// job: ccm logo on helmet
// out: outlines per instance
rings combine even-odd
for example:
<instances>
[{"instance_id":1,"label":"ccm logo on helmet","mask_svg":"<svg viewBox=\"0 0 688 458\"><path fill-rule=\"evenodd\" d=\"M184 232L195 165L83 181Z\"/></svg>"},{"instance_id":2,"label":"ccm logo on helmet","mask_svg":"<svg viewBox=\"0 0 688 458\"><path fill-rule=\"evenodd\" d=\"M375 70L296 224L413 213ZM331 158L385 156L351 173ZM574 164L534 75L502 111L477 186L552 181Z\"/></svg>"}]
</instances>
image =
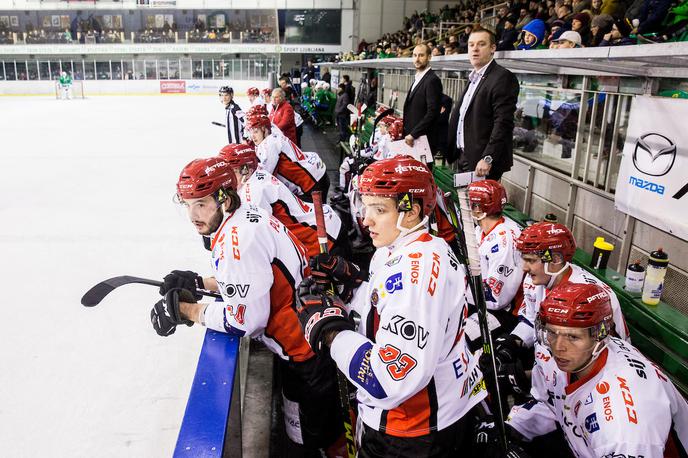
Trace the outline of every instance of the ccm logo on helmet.
<instances>
[{"instance_id":1,"label":"ccm logo on helmet","mask_svg":"<svg viewBox=\"0 0 688 458\"><path fill-rule=\"evenodd\" d=\"M428 170L424 167L420 166L410 165L406 166L398 165L399 166L395 167L395 172L400 173L414 171L422 172L426 172Z\"/></svg>"},{"instance_id":2,"label":"ccm logo on helmet","mask_svg":"<svg viewBox=\"0 0 688 458\"><path fill-rule=\"evenodd\" d=\"M551 313L561 314L565 314L567 313L567 309L557 308L551 307L553 308L548 308L548 311Z\"/></svg>"},{"instance_id":3,"label":"ccm logo on helmet","mask_svg":"<svg viewBox=\"0 0 688 458\"><path fill-rule=\"evenodd\" d=\"M408 192L411 193L424 193L425 191L425 189L421 189L423 188L419 189L409 189Z\"/></svg>"}]
</instances>

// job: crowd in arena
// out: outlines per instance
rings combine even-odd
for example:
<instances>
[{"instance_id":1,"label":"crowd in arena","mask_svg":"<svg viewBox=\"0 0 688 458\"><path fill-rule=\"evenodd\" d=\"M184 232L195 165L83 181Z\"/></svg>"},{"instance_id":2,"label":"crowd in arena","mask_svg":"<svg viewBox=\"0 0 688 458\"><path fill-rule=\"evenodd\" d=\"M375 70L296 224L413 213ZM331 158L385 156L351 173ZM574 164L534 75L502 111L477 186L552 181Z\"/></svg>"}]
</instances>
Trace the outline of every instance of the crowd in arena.
<instances>
[{"instance_id":1,"label":"crowd in arena","mask_svg":"<svg viewBox=\"0 0 688 458\"><path fill-rule=\"evenodd\" d=\"M495 29L499 51L583 47L617 46L630 44L688 40L688 1L650 0L518 0L507 2L497 10ZM478 2L469 2L464 5L445 6L436 14L426 11L404 18L403 29L393 33L385 34L373 43L361 42L357 50L341 55L343 61L380 58L410 57L413 46L427 41L433 50L433 55L450 55L467 53L466 42L471 30L488 19L481 16L481 9L486 7ZM443 21L449 23L440 36L440 26Z\"/></svg>"}]
</instances>

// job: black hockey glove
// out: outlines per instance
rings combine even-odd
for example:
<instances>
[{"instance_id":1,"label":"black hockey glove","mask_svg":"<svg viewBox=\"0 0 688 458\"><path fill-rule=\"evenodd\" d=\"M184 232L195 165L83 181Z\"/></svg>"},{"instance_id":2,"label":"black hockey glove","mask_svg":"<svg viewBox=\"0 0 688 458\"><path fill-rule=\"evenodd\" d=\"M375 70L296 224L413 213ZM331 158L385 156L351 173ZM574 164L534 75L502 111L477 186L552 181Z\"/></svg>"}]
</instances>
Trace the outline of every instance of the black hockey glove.
<instances>
[{"instance_id":1,"label":"black hockey glove","mask_svg":"<svg viewBox=\"0 0 688 458\"><path fill-rule=\"evenodd\" d=\"M193 322L182 318L180 313L179 304L180 301L185 302L195 303L196 301L188 290L177 288L173 288L166 293L163 299L157 302L150 311L151 322L158 335L163 336L168 336L174 333L178 324L185 324L192 327Z\"/></svg>"},{"instance_id":2,"label":"black hockey glove","mask_svg":"<svg viewBox=\"0 0 688 458\"><path fill-rule=\"evenodd\" d=\"M342 290L339 295L345 303L350 300L354 290L366 279L366 274L355 264L346 260L340 256L322 253L310 260L311 273L312 277L323 289L327 289L330 283L334 283L337 287L341 286Z\"/></svg>"},{"instance_id":3,"label":"black hockey glove","mask_svg":"<svg viewBox=\"0 0 688 458\"><path fill-rule=\"evenodd\" d=\"M354 330L354 325L348 318L343 304L339 298L326 293L312 278L305 278L298 287L296 308L298 317L306 339L315 353L321 354L329 351L324 341L330 331Z\"/></svg>"},{"instance_id":4,"label":"black hockey glove","mask_svg":"<svg viewBox=\"0 0 688 458\"><path fill-rule=\"evenodd\" d=\"M498 434L498 430L492 417L488 416L478 421L474 431L474 437L473 456L476 458L530 458L529 454L525 452L519 444L518 437L521 435L506 423L506 428L508 447L506 455L502 453Z\"/></svg>"},{"instance_id":5,"label":"black hockey glove","mask_svg":"<svg viewBox=\"0 0 688 458\"><path fill-rule=\"evenodd\" d=\"M165 296L168 291L175 288L183 289L191 293L191 295L197 300L199 300L204 296L197 292L197 288L204 289L203 278L196 273L191 271L185 271L175 270L164 277L163 284L160 288L159 292L161 296Z\"/></svg>"},{"instance_id":6,"label":"black hockey glove","mask_svg":"<svg viewBox=\"0 0 688 458\"><path fill-rule=\"evenodd\" d=\"M511 334L498 337L494 342L494 350L497 369L497 378L501 386L508 386L517 394L525 394L530 390L531 382L527 376L520 360L517 355L523 348L523 342L516 336ZM493 368L490 355L482 354L479 360L479 365L482 372L487 376L491 375Z\"/></svg>"}]
</instances>

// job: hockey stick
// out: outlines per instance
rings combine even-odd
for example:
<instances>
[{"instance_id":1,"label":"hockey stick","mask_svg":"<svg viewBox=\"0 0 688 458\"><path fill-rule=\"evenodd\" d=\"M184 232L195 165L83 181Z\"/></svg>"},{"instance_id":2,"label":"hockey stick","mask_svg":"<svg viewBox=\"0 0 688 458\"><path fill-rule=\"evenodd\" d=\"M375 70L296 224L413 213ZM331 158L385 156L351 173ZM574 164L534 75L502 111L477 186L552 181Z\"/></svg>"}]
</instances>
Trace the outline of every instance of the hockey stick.
<instances>
[{"instance_id":1,"label":"hockey stick","mask_svg":"<svg viewBox=\"0 0 688 458\"><path fill-rule=\"evenodd\" d=\"M222 123L214 121L212 121L211 124L221 127L226 127L226 125Z\"/></svg>"},{"instance_id":2,"label":"hockey stick","mask_svg":"<svg viewBox=\"0 0 688 458\"><path fill-rule=\"evenodd\" d=\"M495 390L491 394L496 405L495 423L498 431L500 445L505 456L509 445L506 434L505 418L503 410L502 398L497 377L497 367L493 349L493 344L487 316L487 308L485 300L483 283L480 268L480 257L476 240L472 233L466 233L467 230L472 230L475 226L471 216L471 210L467 187L460 187L456 189L459 202L459 209L461 221L461 227L454 211L449 210L451 206L447 206L456 229L458 238L466 257L465 262L469 272L470 280L469 284L476 304L479 324L483 341L483 353L490 355L492 367L492 384L488 383L488 390L490 386Z\"/></svg>"},{"instance_id":3,"label":"hockey stick","mask_svg":"<svg viewBox=\"0 0 688 458\"><path fill-rule=\"evenodd\" d=\"M128 284L144 284L159 287L164 283L160 281L125 275L126 276L119 276L108 279L97 284L87 291L81 299L81 304L87 307L92 307L97 305L109 294L115 289ZM198 292L206 296L215 297L221 297L218 292L201 289L197 289Z\"/></svg>"},{"instance_id":4,"label":"hockey stick","mask_svg":"<svg viewBox=\"0 0 688 458\"><path fill-rule=\"evenodd\" d=\"M349 458L356 458L356 446L354 440L354 432L353 425L355 425L355 417L350 405L348 385L348 381L344 375L337 368L337 379L338 385L347 446L347 454ZM328 241L324 217L321 191L313 191L312 196L316 219L317 235L321 253L328 253ZM334 285L330 284L328 293L334 294Z\"/></svg>"}]
</instances>

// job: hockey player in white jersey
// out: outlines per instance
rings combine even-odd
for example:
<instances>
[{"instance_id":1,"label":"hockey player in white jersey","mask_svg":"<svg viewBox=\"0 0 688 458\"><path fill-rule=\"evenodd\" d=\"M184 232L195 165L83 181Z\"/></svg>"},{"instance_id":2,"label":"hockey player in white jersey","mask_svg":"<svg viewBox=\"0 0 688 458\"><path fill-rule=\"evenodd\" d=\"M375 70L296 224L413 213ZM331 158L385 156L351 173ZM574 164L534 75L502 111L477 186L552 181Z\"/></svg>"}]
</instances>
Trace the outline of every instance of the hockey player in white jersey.
<instances>
[{"instance_id":1,"label":"hockey player in white jersey","mask_svg":"<svg viewBox=\"0 0 688 458\"><path fill-rule=\"evenodd\" d=\"M370 275L367 279L355 265L335 256L321 255L314 275L324 275L336 282L358 285L349 306L362 317L357 333L338 307L325 294L314 291L299 297L303 306L299 317L312 348L317 351L329 351L339 368L358 389L359 415L360 457L388 457L458 456L460 444L467 438L467 413L486 396L478 363L466 347L463 326L467 311L465 298L466 274L448 245L441 239L430 235L427 229L428 216L435 206L436 190L432 175L425 165L406 156L374 162L361 175L360 190L365 208L364 220L377 250L370 264Z\"/></svg>"},{"instance_id":2,"label":"hockey player in white jersey","mask_svg":"<svg viewBox=\"0 0 688 458\"><path fill-rule=\"evenodd\" d=\"M255 205L242 203L238 194L235 175L228 163L219 157L194 160L182 170L177 185L177 199L187 210L189 218L199 233L212 238L211 277L204 279L191 271L174 271L165 277L160 293L165 297L151 309L151 321L157 333L164 336L174 333L177 325L199 323L214 330L240 336L248 336L261 341L275 354L282 381L286 432L295 447L320 456L318 450L343 445L343 425L339 410L334 365L329 359L316 356L306 341L294 310L295 285L299 283L308 267L305 248L280 222ZM223 301L207 303L196 303L202 297L195 291L198 287L220 291ZM330 457L339 455L331 450Z\"/></svg>"},{"instance_id":3,"label":"hockey player in white jersey","mask_svg":"<svg viewBox=\"0 0 688 458\"><path fill-rule=\"evenodd\" d=\"M246 126L250 131L252 139L256 146L256 152L263 168L281 180L295 194L310 201L310 193L315 190L320 190L326 196L330 185L325 165L317 154L313 152L304 152L285 136L272 131L272 125L263 108L253 106L246 116Z\"/></svg>"},{"instance_id":4,"label":"hockey player in white jersey","mask_svg":"<svg viewBox=\"0 0 688 458\"><path fill-rule=\"evenodd\" d=\"M267 104L261 95L259 89L255 87L251 87L247 89L247 94L251 107L259 105L264 106Z\"/></svg>"},{"instance_id":5,"label":"hockey player in white jersey","mask_svg":"<svg viewBox=\"0 0 688 458\"><path fill-rule=\"evenodd\" d=\"M580 267L570 263L577 247L575 239L567 227L559 223L539 222L524 229L516 241L516 248L521 253L524 270L526 274L523 283L523 304L519 310L519 322L509 335L495 339L495 355L499 364L498 373L500 380L508 381L514 391L520 393L529 389L529 380L519 362L519 356L529 353L535 341L534 322L541 303L551 290L559 284L565 282L595 284L607 291L611 302L614 327L610 332L624 340L629 340L628 330L617 297L608 286ZM490 367L486 360L481 359L481 368Z\"/></svg>"},{"instance_id":6,"label":"hockey player in white jersey","mask_svg":"<svg viewBox=\"0 0 688 458\"><path fill-rule=\"evenodd\" d=\"M492 180L483 180L471 183L468 187L468 195L473 218L476 222L475 235L477 240L481 266L481 275L485 285L485 298L487 308L509 332L515 327L518 314L518 308L522 302L521 288L524 275L520 253L516 249L515 242L521 233L520 227L513 221L502 214L503 209L507 202L506 190L499 182Z\"/></svg>"},{"instance_id":7,"label":"hockey player in white jersey","mask_svg":"<svg viewBox=\"0 0 688 458\"><path fill-rule=\"evenodd\" d=\"M555 287L542 302L536 321L536 362L532 376L532 402L512 408L508 424L528 440L561 428L574 455L581 458L640 458L685 457L688 449L688 404L661 370L629 343L611 336L610 331L613 327L612 306L609 293L598 285L566 282Z\"/></svg>"},{"instance_id":8,"label":"hockey player in white jersey","mask_svg":"<svg viewBox=\"0 0 688 458\"><path fill-rule=\"evenodd\" d=\"M238 192L243 203L252 203L272 214L294 234L305 246L309 257L316 256L320 251L318 240L314 208L312 204L303 201L293 194L282 182L260 167L258 159L253 147L245 144L231 144L224 147L219 154L230 166L234 171L239 188ZM328 247L331 252L342 256L348 260L351 255L351 246L345 230L339 217L328 205L323 205L324 218L328 237Z\"/></svg>"}]
</instances>

